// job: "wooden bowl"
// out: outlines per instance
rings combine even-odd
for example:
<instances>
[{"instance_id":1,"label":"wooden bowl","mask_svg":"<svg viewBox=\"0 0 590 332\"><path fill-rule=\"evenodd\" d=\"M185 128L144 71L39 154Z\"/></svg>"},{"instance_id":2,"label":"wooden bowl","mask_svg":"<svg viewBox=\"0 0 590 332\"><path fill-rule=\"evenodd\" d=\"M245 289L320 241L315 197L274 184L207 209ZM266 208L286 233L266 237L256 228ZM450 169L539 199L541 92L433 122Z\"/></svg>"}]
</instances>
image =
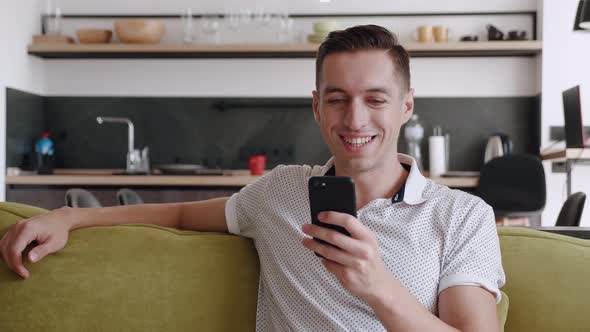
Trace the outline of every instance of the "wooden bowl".
<instances>
[{"instance_id":1,"label":"wooden bowl","mask_svg":"<svg viewBox=\"0 0 590 332\"><path fill-rule=\"evenodd\" d=\"M129 20L119 20L115 21L115 30L119 40L123 43L137 43L148 44L159 43L165 32L165 25L162 21L154 20L131 19Z\"/></svg>"},{"instance_id":2,"label":"wooden bowl","mask_svg":"<svg viewBox=\"0 0 590 332\"><path fill-rule=\"evenodd\" d=\"M109 43L111 40L113 34L111 30L95 29L80 29L76 31L78 39L81 44L104 43Z\"/></svg>"}]
</instances>

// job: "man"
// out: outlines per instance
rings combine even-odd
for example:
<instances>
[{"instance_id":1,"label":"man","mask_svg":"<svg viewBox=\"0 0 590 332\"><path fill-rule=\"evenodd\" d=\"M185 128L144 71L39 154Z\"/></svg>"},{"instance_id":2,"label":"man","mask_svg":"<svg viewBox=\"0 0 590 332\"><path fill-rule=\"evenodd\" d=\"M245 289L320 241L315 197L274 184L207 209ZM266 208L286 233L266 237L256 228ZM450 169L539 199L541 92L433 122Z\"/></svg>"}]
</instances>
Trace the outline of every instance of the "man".
<instances>
[{"instance_id":1,"label":"man","mask_svg":"<svg viewBox=\"0 0 590 332\"><path fill-rule=\"evenodd\" d=\"M29 242L36 240L40 245L30 251L28 258L32 263L64 247L70 230L82 227L138 222L199 231L222 231L253 238L260 259L261 269L256 329L263 331L288 330L315 331L321 330L366 331L497 331L496 303L504 278L493 212L482 200L468 194L438 185L422 177L412 158L396 153L400 128L413 114L413 91L410 87L409 56L390 32L378 26L368 25L332 32L320 47L316 64L316 89L313 93L313 113L333 157L323 166L280 166L231 197L198 202L171 204L153 204L95 209L61 209L17 223L0 241L2 256L9 267L24 278L29 277L20 255ZM358 218L335 212L320 214L321 221L345 227L351 236L310 224L307 180L314 175L351 176L356 184ZM310 237L320 238L339 247L322 245ZM318 258L313 252L321 254L325 259Z\"/></svg>"}]
</instances>

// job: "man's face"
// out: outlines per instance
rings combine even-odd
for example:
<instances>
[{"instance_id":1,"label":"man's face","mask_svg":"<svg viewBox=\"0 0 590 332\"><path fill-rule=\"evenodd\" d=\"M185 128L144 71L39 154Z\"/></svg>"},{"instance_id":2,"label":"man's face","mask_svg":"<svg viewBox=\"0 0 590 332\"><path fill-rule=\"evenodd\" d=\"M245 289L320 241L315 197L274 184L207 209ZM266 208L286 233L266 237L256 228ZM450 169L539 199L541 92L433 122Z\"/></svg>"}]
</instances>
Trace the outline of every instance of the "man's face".
<instances>
[{"instance_id":1,"label":"man's face","mask_svg":"<svg viewBox=\"0 0 590 332\"><path fill-rule=\"evenodd\" d=\"M397 144L400 127L411 117L413 110L413 92L403 88L400 80L396 75L392 60L386 50L365 50L361 51L333 53L325 57L317 91L313 91L313 106L314 116L321 130L323 137L334 157L337 165L341 166L352 175L391 166L393 162L397 162Z\"/></svg>"}]
</instances>

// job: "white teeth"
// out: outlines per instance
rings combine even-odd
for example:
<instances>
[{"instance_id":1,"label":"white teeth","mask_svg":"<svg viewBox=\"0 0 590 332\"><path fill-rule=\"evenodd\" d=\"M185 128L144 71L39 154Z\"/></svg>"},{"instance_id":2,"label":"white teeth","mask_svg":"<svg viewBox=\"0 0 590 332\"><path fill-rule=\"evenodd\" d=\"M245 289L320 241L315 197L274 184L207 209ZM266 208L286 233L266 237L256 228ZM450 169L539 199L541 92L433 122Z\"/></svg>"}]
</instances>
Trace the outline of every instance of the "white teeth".
<instances>
[{"instance_id":1,"label":"white teeth","mask_svg":"<svg viewBox=\"0 0 590 332\"><path fill-rule=\"evenodd\" d=\"M361 145L365 144L371 141L372 138L371 137L355 138L346 138L345 136L344 141L350 144Z\"/></svg>"}]
</instances>

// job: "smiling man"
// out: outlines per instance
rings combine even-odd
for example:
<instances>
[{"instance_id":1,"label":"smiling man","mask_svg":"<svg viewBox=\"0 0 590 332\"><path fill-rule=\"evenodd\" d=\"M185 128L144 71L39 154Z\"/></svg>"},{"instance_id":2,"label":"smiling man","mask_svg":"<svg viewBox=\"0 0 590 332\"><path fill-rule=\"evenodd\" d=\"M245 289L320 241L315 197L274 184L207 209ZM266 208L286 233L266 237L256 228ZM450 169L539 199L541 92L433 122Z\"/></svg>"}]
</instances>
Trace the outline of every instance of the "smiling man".
<instances>
[{"instance_id":1,"label":"smiling man","mask_svg":"<svg viewBox=\"0 0 590 332\"><path fill-rule=\"evenodd\" d=\"M319 49L316 66L316 89L313 93L313 115L333 156L324 166L280 166L231 197L198 202L89 209L60 209L19 223L11 228L0 241L1 255L10 268L25 278L29 275L21 260L21 254L27 244L35 240L41 244L29 252L28 258L32 263L65 246L70 229L91 226L116 225L132 221L200 231L223 231L252 238L259 254L261 271L256 324L259 331L499 331L495 304L500 298L499 288L505 283L493 210L480 199L466 193L438 185L422 176L412 158L396 153L400 128L414 112L413 91L410 87L409 56L393 34L383 28L368 24L330 33ZM325 212L320 215L321 221L345 227L351 236L311 224L307 183L310 177L320 175L351 176L356 184L357 218L336 212ZM310 237L320 238L338 247L323 245ZM325 259L318 258L313 252L321 254Z\"/></svg>"}]
</instances>

